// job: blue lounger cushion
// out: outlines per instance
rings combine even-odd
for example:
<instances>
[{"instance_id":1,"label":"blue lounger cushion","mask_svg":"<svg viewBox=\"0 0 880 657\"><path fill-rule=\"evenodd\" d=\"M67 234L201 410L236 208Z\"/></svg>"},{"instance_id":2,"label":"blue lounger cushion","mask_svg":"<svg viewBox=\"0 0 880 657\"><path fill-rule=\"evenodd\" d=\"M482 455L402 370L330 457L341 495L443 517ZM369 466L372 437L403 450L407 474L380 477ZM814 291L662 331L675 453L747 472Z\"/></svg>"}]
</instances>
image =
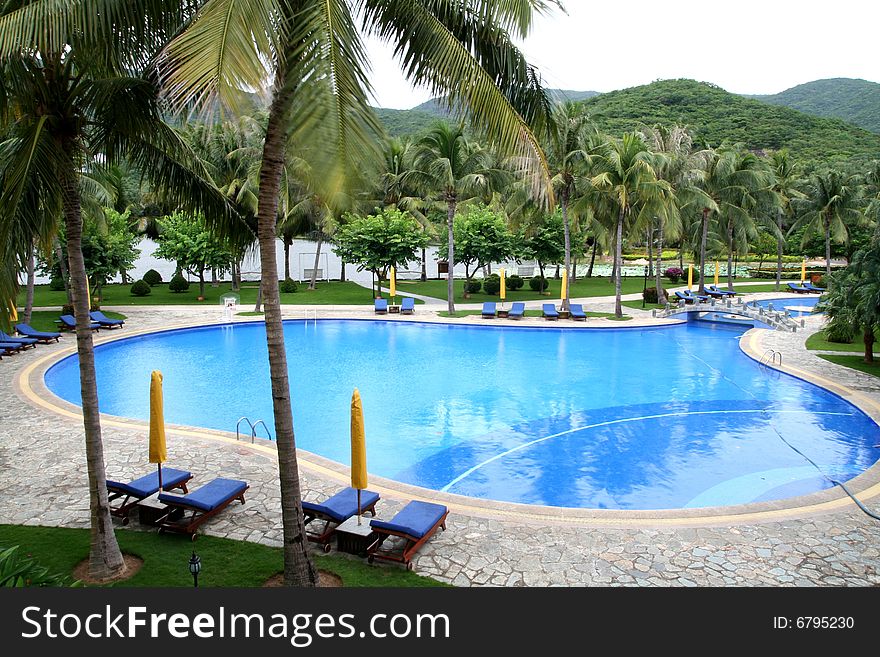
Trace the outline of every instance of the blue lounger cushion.
<instances>
[{"instance_id":1,"label":"blue lounger cushion","mask_svg":"<svg viewBox=\"0 0 880 657\"><path fill-rule=\"evenodd\" d=\"M371 520L371 527L404 534L416 538L420 538L430 531L447 512L447 507L442 505L412 500L389 521Z\"/></svg>"},{"instance_id":2,"label":"blue lounger cushion","mask_svg":"<svg viewBox=\"0 0 880 657\"><path fill-rule=\"evenodd\" d=\"M387 312L388 308L388 303L386 299L382 298L380 299L376 299L374 303L374 308L376 312Z\"/></svg>"},{"instance_id":3,"label":"blue lounger cushion","mask_svg":"<svg viewBox=\"0 0 880 657\"><path fill-rule=\"evenodd\" d=\"M16 351L21 349L25 346L20 343L4 342L0 342L0 347L12 351Z\"/></svg>"},{"instance_id":4,"label":"blue lounger cushion","mask_svg":"<svg viewBox=\"0 0 880 657\"><path fill-rule=\"evenodd\" d=\"M32 345L37 343L39 341L37 339L24 337L20 338L16 338L9 335L2 331L0 331L0 341L8 343L17 343L25 345Z\"/></svg>"},{"instance_id":5,"label":"blue lounger cushion","mask_svg":"<svg viewBox=\"0 0 880 657\"><path fill-rule=\"evenodd\" d=\"M543 304L542 308L544 317L558 317L558 313L554 304Z\"/></svg>"},{"instance_id":6,"label":"blue lounger cushion","mask_svg":"<svg viewBox=\"0 0 880 657\"><path fill-rule=\"evenodd\" d=\"M357 514L357 490L350 487L340 491L321 503L302 501L302 509L323 514L337 522L341 523ZM367 490L361 490L361 512L377 502L380 497L378 493Z\"/></svg>"},{"instance_id":7,"label":"blue lounger cushion","mask_svg":"<svg viewBox=\"0 0 880 657\"><path fill-rule=\"evenodd\" d=\"M415 299L411 297L405 297L402 301L400 309L401 313L413 312L415 307Z\"/></svg>"},{"instance_id":8,"label":"blue lounger cushion","mask_svg":"<svg viewBox=\"0 0 880 657\"><path fill-rule=\"evenodd\" d=\"M496 302L484 302L482 309L481 315L484 317L495 317L496 313Z\"/></svg>"},{"instance_id":9,"label":"blue lounger cushion","mask_svg":"<svg viewBox=\"0 0 880 657\"><path fill-rule=\"evenodd\" d=\"M586 315L583 309L582 304L570 304L569 310L570 312L570 317L575 318L586 318Z\"/></svg>"},{"instance_id":10,"label":"blue lounger cushion","mask_svg":"<svg viewBox=\"0 0 880 657\"><path fill-rule=\"evenodd\" d=\"M513 303L507 317L523 317L525 310L525 305L522 301Z\"/></svg>"},{"instance_id":11,"label":"blue lounger cushion","mask_svg":"<svg viewBox=\"0 0 880 657\"><path fill-rule=\"evenodd\" d=\"M159 488L158 472L154 472L127 483L110 480L106 481L108 489L143 499L157 492ZM162 468L162 483L164 489L171 488L192 478L191 472L168 468Z\"/></svg>"},{"instance_id":12,"label":"blue lounger cushion","mask_svg":"<svg viewBox=\"0 0 880 657\"><path fill-rule=\"evenodd\" d=\"M124 325L124 320L118 319L112 319L108 317L101 311L90 311L90 318L103 326L120 326Z\"/></svg>"},{"instance_id":13,"label":"blue lounger cushion","mask_svg":"<svg viewBox=\"0 0 880 657\"><path fill-rule=\"evenodd\" d=\"M62 335L57 332L49 332L37 331L27 324L21 323L14 326L15 330L20 334L26 337L30 338L43 339L58 338Z\"/></svg>"},{"instance_id":14,"label":"blue lounger cushion","mask_svg":"<svg viewBox=\"0 0 880 657\"><path fill-rule=\"evenodd\" d=\"M185 495L176 495L160 493L158 499L166 504L181 505L207 512L212 510L231 499L243 494L248 487L246 482L239 480L217 478L196 490Z\"/></svg>"},{"instance_id":15,"label":"blue lounger cushion","mask_svg":"<svg viewBox=\"0 0 880 657\"><path fill-rule=\"evenodd\" d=\"M74 329L76 328L76 321L74 316L68 314L66 315L61 315L56 323L60 323L69 328ZM92 321L89 328L95 329L100 328L100 323Z\"/></svg>"}]
</instances>

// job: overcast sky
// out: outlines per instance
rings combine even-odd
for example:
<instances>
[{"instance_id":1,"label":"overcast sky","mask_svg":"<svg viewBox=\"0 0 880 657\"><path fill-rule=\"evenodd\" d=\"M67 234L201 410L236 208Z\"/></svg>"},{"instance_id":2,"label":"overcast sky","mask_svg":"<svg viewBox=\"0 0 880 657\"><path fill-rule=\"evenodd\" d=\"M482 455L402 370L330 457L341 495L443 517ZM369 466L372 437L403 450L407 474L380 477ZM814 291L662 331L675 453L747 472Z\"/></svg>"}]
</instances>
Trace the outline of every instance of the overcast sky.
<instances>
[{"instance_id":1,"label":"overcast sky","mask_svg":"<svg viewBox=\"0 0 880 657\"><path fill-rule=\"evenodd\" d=\"M688 78L711 82L733 93L772 94L811 80L836 77L862 78L880 83L880 60L877 50L880 3L876 0L835 0L828 2L785 0L740 0L723 4L715 0L618 0L614 2L595 2L591 0L564 0L568 15L557 11L539 20L532 34L521 44L530 62L538 67L546 87L604 92L649 83L657 79ZM413 89L403 78L389 48L371 40L368 45L373 67L372 80L378 106L408 109L431 97L425 90Z\"/></svg>"}]
</instances>

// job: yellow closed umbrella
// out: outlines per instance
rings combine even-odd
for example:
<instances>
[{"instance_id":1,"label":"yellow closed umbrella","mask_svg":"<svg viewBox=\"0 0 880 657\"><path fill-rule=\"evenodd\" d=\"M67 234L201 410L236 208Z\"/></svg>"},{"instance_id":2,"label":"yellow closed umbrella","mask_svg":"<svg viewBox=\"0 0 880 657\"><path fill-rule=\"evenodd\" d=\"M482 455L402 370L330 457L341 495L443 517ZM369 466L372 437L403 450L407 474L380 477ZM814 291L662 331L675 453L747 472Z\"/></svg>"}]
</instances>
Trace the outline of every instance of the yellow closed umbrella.
<instances>
[{"instance_id":1,"label":"yellow closed umbrella","mask_svg":"<svg viewBox=\"0 0 880 657\"><path fill-rule=\"evenodd\" d=\"M716 289L719 283L719 264L717 260L715 263L714 284Z\"/></svg>"},{"instance_id":2,"label":"yellow closed umbrella","mask_svg":"<svg viewBox=\"0 0 880 657\"><path fill-rule=\"evenodd\" d=\"M503 303L506 297L506 286L505 269L501 268L499 271L500 281L500 288L499 292L500 298Z\"/></svg>"},{"instance_id":3,"label":"yellow closed umbrella","mask_svg":"<svg viewBox=\"0 0 880 657\"><path fill-rule=\"evenodd\" d=\"M689 263L688 268L688 290L691 290L693 286L693 265Z\"/></svg>"},{"instance_id":4,"label":"yellow closed umbrella","mask_svg":"<svg viewBox=\"0 0 880 657\"><path fill-rule=\"evenodd\" d=\"M10 322L13 324L17 323L18 319L17 309L14 299L10 301Z\"/></svg>"},{"instance_id":5,"label":"yellow closed umbrella","mask_svg":"<svg viewBox=\"0 0 880 657\"><path fill-rule=\"evenodd\" d=\"M803 259L802 263L801 274L801 283L802 287L805 282L806 278L806 259Z\"/></svg>"},{"instance_id":6,"label":"yellow closed umbrella","mask_svg":"<svg viewBox=\"0 0 880 657\"><path fill-rule=\"evenodd\" d=\"M163 378L160 371L153 371L151 375L150 392L150 415L149 438L149 463L157 463L158 469L159 488L162 489L162 475L161 464L167 460L167 454L164 418L163 390L162 385Z\"/></svg>"},{"instance_id":7,"label":"yellow closed umbrella","mask_svg":"<svg viewBox=\"0 0 880 657\"><path fill-rule=\"evenodd\" d=\"M352 395L351 406L351 487L357 490L357 506L358 524L361 525L361 490L366 489L368 485L366 458L365 433L363 411L361 399L358 389L355 388Z\"/></svg>"},{"instance_id":8,"label":"yellow closed umbrella","mask_svg":"<svg viewBox=\"0 0 880 657\"><path fill-rule=\"evenodd\" d=\"M567 268L564 268L562 273L561 286L561 298L563 307L567 308L566 301L568 294L568 272Z\"/></svg>"},{"instance_id":9,"label":"yellow closed umbrella","mask_svg":"<svg viewBox=\"0 0 880 657\"><path fill-rule=\"evenodd\" d=\"M91 307L91 303L90 288L88 276L87 275L85 280L86 288L86 293L87 301L89 308L90 311Z\"/></svg>"},{"instance_id":10,"label":"yellow closed umbrella","mask_svg":"<svg viewBox=\"0 0 880 657\"><path fill-rule=\"evenodd\" d=\"M392 266L390 269L390 295L392 298L392 305L394 302L394 298L396 295L396 275L395 268Z\"/></svg>"}]
</instances>

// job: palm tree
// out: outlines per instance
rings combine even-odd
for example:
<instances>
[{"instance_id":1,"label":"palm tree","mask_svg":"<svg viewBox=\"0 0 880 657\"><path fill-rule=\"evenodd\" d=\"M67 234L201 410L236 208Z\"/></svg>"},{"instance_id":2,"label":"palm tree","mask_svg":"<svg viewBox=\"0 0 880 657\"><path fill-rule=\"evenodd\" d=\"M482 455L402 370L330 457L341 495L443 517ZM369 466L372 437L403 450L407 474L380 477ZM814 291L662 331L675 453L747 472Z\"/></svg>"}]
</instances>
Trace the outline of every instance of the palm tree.
<instances>
[{"instance_id":1,"label":"palm tree","mask_svg":"<svg viewBox=\"0 0 880 657\"><path fill-rule=\"evenodd\" d=\"M447 220L447 248L449 267L447 283L448 313L454 314L454 282L453 269L455 261L453 229L455 216L459 204L478 198L488 202L494 191L503 187L509 178L507 172L495 167L495 159L490 151L466 139L461 125L452 125L444 122L436 124L421 140L417 163L418 169L424 173L427 187L440 191L439 201L445 205Z\"/></svg>"},{"instance_id":2,"label":"palm tree","mask_svg":"<svg viewBox=\"0 0 880 657\"><path fill-rule=\"evenodd\" d=\"M777 242L777 267L775 289L780 290L785 237L788 221L792 215L792 199L799 199L804 197L797 187L798 181L798 170L787 149L773 152L770 159L770 164L774 181L772 187L777 196L776 212Z\"/></svg>"},{"instance_id":3,"label":"palm tree","mask_svg":"<svg viewBox=\"0 0 880 657\"><path fill-rule=\"evenodd\" d=\"M176 203L187 210L208 209L208 215L228 227L234 218L215 189L204 177L193 176L199 165L175 132L161 120L161 111L153 84L139 73L152 38L159 38L168 22L183 20L179 12L145 11L137 16L138 25L131 25L129 7L110 7L102 1L86 6L73 4L66 24L60 17L57 3L36 1L31 3L7 3L0 11L0 67L2 115L7 139L2 147L4 168L0 182L0 242L6 243L9 235L25 235L29 240L41 229L39 217L63 216L72 296L75 313L89 489L91 536L88 573L98 579L114 578L124 570L124 563L114 533L109 510L84 261L81 246L83 222L80 179L98 156L108 164L125 160L145 174ZM15 281L4 276L0 282L3 292L15 287ZM145 34L141 20L154 27L150 37ZM99 10L90 20L82 17L93 10ZM109 37L117 31L123 32L114 41Z\"/></svg>"},{"instance_id":4,"label":"palm tree","mask_svg":"<svg viewBox=\"0 0 880 657\"><path fill-rule=\"evenodd\" d=\"M800 215L789 232L805 227L804 242L811 233L819 232L823 235L825 242L826 276L831 275L831 240L842 243L848 239L849 232L848 224L855 225L864 221L862 210L862 200L859 177L852 175L848 175L835 170L829 170L811 175L805 187L805 198L796 200L795 205Z\"/></svg>"},{"instance_id":5,"label":"palm tree","mask_svg":"<svg viewBox=\"0 0 880 657\"><path fill-rule=\"evenodd\" d=\"M624 133L623 139L610 141L596 159L601 172L592 179L592 185L612 202L616 211L614 267L617 273L615 280L615 317L622 317L621 292L622 242L624 225L642 212L649 217L651 213L666 214L673 194L669 182L657 179L654 167L657 159L649 150L639 134L634 132Z\"/></svg>"},{"instance_id":6,"label":"palm tree","mask_svg":"<svg viewBox=\"0 0 880 657\"><path fill-rule=\"evenodd\" d=\"M267 339L278 454L283 527L284 583L314 586L317 577L306 547L275 254L277 203L287 139L290 134L311 141L323 159L316 169L327 186L343 185L346 174L378 159L371 135L382 132L368 104L367 59L352 7L356 7L366 32L393 44L410 81L448 98L449 105L466 110L494 144L507 154L518 155L523 171L533 176L535 192L550 197L547 169L530 126L547 113L550 106L536 76L510 38L508 30L525 37L536 13L546 10L549 3L470 0L453 3L427 3L404 0L254 0L245 4L234 0L206 0L179 36L170 43L159 62L159 73L169 95L182 110L196 104L204 107L218 101L232 107L239 105L246 90L263 90L271 83L269 113L261 160L258 202L258 229Z\"/></svg>"}]
</instances>

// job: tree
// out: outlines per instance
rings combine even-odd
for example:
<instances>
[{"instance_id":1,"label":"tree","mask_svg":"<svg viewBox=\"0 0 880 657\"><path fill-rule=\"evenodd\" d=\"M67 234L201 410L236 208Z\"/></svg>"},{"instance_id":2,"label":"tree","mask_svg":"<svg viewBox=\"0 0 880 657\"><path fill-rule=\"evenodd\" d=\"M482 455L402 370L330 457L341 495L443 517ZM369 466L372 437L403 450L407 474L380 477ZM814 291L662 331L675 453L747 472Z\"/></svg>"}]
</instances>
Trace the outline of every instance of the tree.
<instances>
[{"instance_id":1,"label":"tree","mask_svg":"<svg viewBox=\"0 0 880 657\"><path fill-rule=\"evenodd\" d=\"M515 248L514 239L502 215L484 206L471 207L464 215L456 216L454 224L454 238L455 248L453 264L461 264L465 266L466 279L464 287L464 298L469 298L469 284L476 271L494 262L501 262L514 255ZM448 245L440 245L439 257L449 259Z\"/></svg>"},{"instance_id":2,"label":"tree","mask_svg":"<svg viewBox=\"0 0 880 657\"><path fill-rule=\"evenodd\" d=\"M87 273L92 285L93 294L100 300L102 287L118 274L125 280L125 272L133 266L139 254L136 246L141 237L129 231L128 212L122 214L112 209L106 208L104 222L86 221L83 229L82 248Z\"/></svg>"},{"instance_id":3,"label":"tree","mask_svg":"<svg viewBox=\"0 0 880 657\"><path fill-rule=\"evenodd\" d=\"M616 220L614 266L617 273L615 280L615 317L622 317L621 292L622 246L624 225L640 213L666 214L670 206L673 191L667 181L658 180L653 166L657 159L649 150L639 134L633 132L624 134L622 139L609 142L596 158L601 173L592 178L592 185L616 207Z\"/></svg>"},{"instance_id":4,"label":"tree","mask_svg":"<svg viewBox=\"0 0 880 657\"><path fill-rule=\"evenodd\" d=\"M411 217L395 208L386 208L374 214L365 216L348 214L344 223L336 233L334 251L344 261L358 265L358 270L367 270L372 271L378 281L385 280L391 267L405 266L411 261L416 259L416 253L427 241L426 235L418 229L418 225ZM382 296L380 287L378 296Z\"/></svg>"},{"instance_id":5,"label":"tree","mask_svg":"<svg viewBox=\"0 0 880 657\"><path fill-rule=\"evenodd\" d=\"M315 586L316 573L306 548L275 251L277 208L286 142L291 135L301 136L315 146L316 171L327 187L344 186L345 176L377 159L372 135L381 131L368 102L369 88L365 48L351 7L357 7L364 30L395 46L411 83L425 86L470 114L489 140L507 155L517 155L526 173L533 175L536 194L549 191L547 170L530 125L539 124L550 105L533 72L507 32L527 35L536 12L546 9L547 3L465 1L453 3L427 3L404 0L385 1L301 0L295 2L207 0L182 32L165 49L158 65L169 95L180 109L188 111L194 103L207 108L219 101L230 107L241 106L246 92L269 89L270 105L260 165L257 222L281 495L285 584Z\"/></svg>"},{"instance_id":6,"label":"tree","mask_svg":"<svg viewBox=\"0 0 880 657\"><path fill-rule=\"evenodd\" d=\"M564 225L561 210L548 215L544 215L538 218L537 223L526 227L525 234L521 237L522 255L527 258L535 259L538 265L541 278L545 278L544 271L547 264L558 262L564 257Z\"/></svg>"},{"instance_id":7,"label":"tree","mask_svg":"<svg viewBox=\"0 0 880 657\"><path fill-rule=\"evenodd\" d=\"M199 296L204 297L205 271L213 269L223 271L229 268L234 259L227 242L218 238L215 232L209 229L202 218L192 218L179 213L175 214L160 220L161 231L157 249L154 254L156 257L174 262L179 270L184 270L199 278Z\"/></svg>"},{"instance_id":8,"label":"tree","mask_svg":"<svg viewBox=\"0 0 880 657\"><path fill-rule=\"evenodd\" d=\"M799 214L791 230L805 228L804 239L812 233L820 232L824 238L826 267L826 276L831 276L831 242L844 243L848 238L850 225L854 226L864 221L861 202L862 200L858 177L834 170L828 170L812 175L805 186L805 198L794 201Z\"/></svg>"},{"instance_id":9,"label":"tree","mask_svg":"<svg viewBox=\"0 0 880 657\"><path fill-rule=\"evenodd\" d=\"M785 235L792 216L792 199L804 198L797 186L798 171L795 164L786 149L773 152L770 159L773 181L772 189L777 194L776 217L777 234L776 239L777 263L776 282L775 289L779 292L781 285L782 266L785 243Z\"/></svg>"}]
</instances>

